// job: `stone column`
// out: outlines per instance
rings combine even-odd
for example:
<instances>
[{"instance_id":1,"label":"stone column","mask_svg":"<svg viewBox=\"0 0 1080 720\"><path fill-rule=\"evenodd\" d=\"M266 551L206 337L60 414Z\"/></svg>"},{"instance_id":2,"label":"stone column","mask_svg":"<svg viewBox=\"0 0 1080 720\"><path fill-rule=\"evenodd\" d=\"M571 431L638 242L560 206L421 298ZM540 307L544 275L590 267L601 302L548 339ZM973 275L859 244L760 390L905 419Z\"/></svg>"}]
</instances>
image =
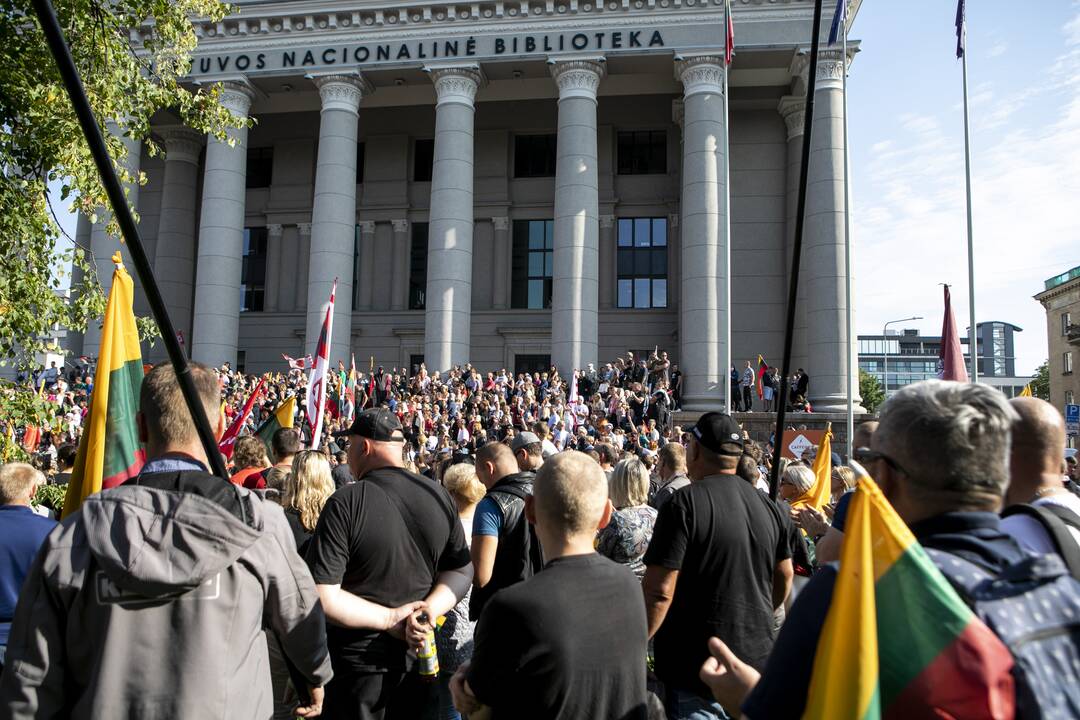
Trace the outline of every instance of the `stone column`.
<instances>
[{"instance_id":1,"label":"stone column","mask_svg":"<svg viewBox=\"0 0 1080 720\"><path fill-rule=\"evenodd\" d=\"M409 221L405 219L396 219L391 221L393 230L392 246L391 311L401 311L407 308L409 288L409 261L411 250L411 238L409 232Z\"/></svg>"},{"instance_id":2,"label":"stone column","mask_svg":"<svg viewBox=\"0 0 1080 720\"><path fill-rule=\"evenodd\" d=\"M509 308L509 294L508 290L510 278L509 264L512 251L508 217L492 217L492 221L494 230L493 237L492 277L493 281L493 307L497 310L504 310Z\"/></svg>"},{"instance_id":3,"label":"stone column","mask_svg":"<svg viewBox=\"0 0 1080 720\"><path fill-rule=\"evenodd\" d=\"M559 89L558 134L555 187L551 360L565 378L575 370L598 361L598 264L599 234L598 215L597 90L605 69L602 58L551 61L551 71Z\"/></svg>"},{"instance_id":4,"label":"stone column","mask_svg":"<svg viewBox=\"0 0 1080 720\"><path fill-rule=\"evenodd\" d=\"M802 152L805 115L805 98L797 96L786 96L780 99L778 110L785 122L787 129L786 211L786 260L784 272L785 283L784 289L785 313L788 295L787 291L791 277L791 263L797 211L797 201ZM792 371L799 367L805 368L807 363L806 330L806 288L805 276L803 272L798 290L793 340Z\"/></svg>"},{"instance_id":5,"label":"stone column","mask_svg":"<svg viewBox=\"0 0 1080 720\"><path fill-rule=\"evenodd\" d=\"M425 319L425 361L429 372L444 371L470 361L474 160L474 100L483 79L477 66L444 66L426 68L433 80L437 97L433 168L431 187Z\"/></svg>"},{"instance_id":6,"label":"stone column","mask_svg":"<svg viewBox=\"0 0 1080 720\"><path fill-rule=\"evenodd\" d=\"M599 223L599 309L610 309L616 305L615 298L618 271L617 266L617 252L616 219L614 215L600 215Z\"/></svg>"},{"instance_id":7,"label":"stone column","mask_svg":"<svg viewBox=\"0 0 1080 720\"><path fill-rule=\"evenodd\" d=\"M155 275L173 325L184 336L186 350L192 338L192 313L196 247L195 243L196 197L199 156L204 139L202 135L191 130L177 127L162 132L166 150L160 212L154 261Z\"/></svg>"},{"instance_id":8,"label":"stone column","mask_svg":"<svg viewBox=\"0 0 1080 720\"><path fill-rule=\"evenodd\" d=\"M672 213L667 215L668 223L668 231L667 235L668 249L667 255L668 263L667 290L667 308L679 308L679 299L681 256L681 238L680 217L679 213Z\"/></svg>"},{"instance_id":9,"label":"stone column","mask_svg":"<svg viewBox=\"0 0 1080 720\"><path fill-rule=\"evenodd\" d=\"M725 92L723 58L719 56L698 56L676 61L676 73L684 88L684 104L681 214L680 354L679 365L684 374L683 406L687 409L713 409L721 407L728 390L728 368L723 367L725 314L728 309L723 304L727 279L724 274L726 246L723 227L728 210L725 183Z\"/></svg>"},{"instance_id":10,"label":"stone column","mask_svg":"<svg viewBox=\"0 0 1080 720\"><path fill-rule=\"evenodd\" d=\"M845 287L846 283L844 229L844 123L842 86L845 64L842 51L830 49L820 52L817 67L814 128L810 156L802 266L806 285L807 321L806 325L807 365L803 366L811 378L809 399L816 412L846 412L848 364L853 360L845 327L846 307ZM856 412L862 412L859 398L855 398Z\"/></svg>"},{"instance_id":11,"label":"stone column","mask_svg":"<svg viewBox=\"0 0 1080 720\"><path fill-rule=\"evenodd\" d=\"M267 264L264 285L264 311L275 312L279 310L280 303L279 296L283 249L283 225L272 223L267 225Z\"/></svg>"},{"instance_id":12,"label":"stone column","mask_svg":"<svg viewBox=\"0 0 1080 720\"><path fill-rule=\"evenodd\" d=\"M359 270L357 275L359 284L357 302L357 311L369 311L373 309L374 264L375 248L375 221L363 221L359 223L360 236L359 241Z\"/></svg>"},{"instance_id":13,"label":"stone column","mask_svg":"<svg viewBox=\"0 0 1080 720\"><path fill-rule=\"evenodd\" d=\"M351 331L356 214L356 175L358 111L363 94L372 92L371 85L359 76L328 75L315 80L322 101L308 266L305 350L315 354L324 318L323 307L328 301L333 283L337 278L337 291L330 351L330 365L335 366L338 359L348 363Z\"/></svg>"},{"instance_id":14,"label":"stone column","mask_svg":"<svg viewBox=\"0 0 1080 720\"><path fill-rule=\"evenodd\" d=\"M309 264L311 244L312 223L298 223L297 228L297 245L297 266L296 291L294 305L295 311L304 311L307 305L309 272ZM325 302L329 298L327 293L327 298L322 301Z\"/></svg>"},{"instance_id":15,"label":"stone column","mask_svg":"<svg viewBox=\"0 0 1080 720\"><path fill-rule=\"evenodd\" d=\"M121 250L128 270L133 279L134 301L136 308L145 303L142 299L141 284L131 262L129 254L117 236L110 235L106 229L113 216L109 209L99 209L97 223L93 224L90 237L90 249L93 256L92 263L96 268L97 278L107 298L110 291L114 266L110 258L117 250ZM127 152L123 165L133 180L137 179L140 171L142 142L122 135L121 139ZM95 318L90 320L83 338L83 353L90 357L97 357L100 345L101 325L103 318ZM139 191L138 182L124 183L130 208L137 208ZM110 132L115 135L121 131L115 124L110 122L108 126Z\"/></svg>"},{"instance_id":16,"label":"stone column","mask_svg":"<svg viewBox=\"0 0 1080 720\"><path fill-rule=\"evenodd\" d=\"M238 292L241 278L245 212L247 127L228 130L229 137L235 142L232 146L212 136L208 138L204 171L197 261L191 353L194 360L213 366L228 362L236 366L240 300ZM220 103L238 118L246 120L254 94L246 83L226 82L220 98Z\"/></svg>"}]
</instances>

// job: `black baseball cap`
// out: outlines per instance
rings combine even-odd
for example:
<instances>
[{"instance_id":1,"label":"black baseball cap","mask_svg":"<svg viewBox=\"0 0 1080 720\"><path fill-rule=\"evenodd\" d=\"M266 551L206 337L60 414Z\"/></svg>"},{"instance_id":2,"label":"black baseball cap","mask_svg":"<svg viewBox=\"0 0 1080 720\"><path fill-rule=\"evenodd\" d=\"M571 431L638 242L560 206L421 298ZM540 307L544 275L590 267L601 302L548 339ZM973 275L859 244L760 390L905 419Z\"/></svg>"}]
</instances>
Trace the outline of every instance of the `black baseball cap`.
<instances>
[{"instance_id":1,"label":"black baseball cap","mask_svg":"<svg viewBox=\"0 0 1080 720\"><path fill-rule=\"evenodd\" d=\"M346 430L331 433L335 437L355 435L379 442L401 441L404 439L402 427L396 415L387 409L381 407L362 411L356 417L351 427Z\"/></svg>"},{"instance_id":2,"label":"black baseball cap","mask_svg":"<svg viewBox=\"0 0 1080 720\"><path fill-rule=\"evenodd\" d=\"M737 457L742 455L744 446L742 430L736 421L729 415L717 412L710 412L702 415L690 432L704 447L717 454Z\"/></svg>"}]
</instances>

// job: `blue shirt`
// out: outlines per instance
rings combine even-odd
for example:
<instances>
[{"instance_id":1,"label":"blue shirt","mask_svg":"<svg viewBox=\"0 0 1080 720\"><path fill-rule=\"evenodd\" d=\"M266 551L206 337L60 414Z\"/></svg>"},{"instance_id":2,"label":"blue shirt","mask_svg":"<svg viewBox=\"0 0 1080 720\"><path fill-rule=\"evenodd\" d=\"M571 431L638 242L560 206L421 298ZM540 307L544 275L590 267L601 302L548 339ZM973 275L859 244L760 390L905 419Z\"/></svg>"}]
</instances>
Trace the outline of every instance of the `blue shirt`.
<instances>
[{"instance_id":1,"label":"blue shirt","mask_svg":"<svg viewBox=\"0 0 1080 720\"><path fill-rule=\"evenodd\" d=\"M478 504L474 513L473 526L473 536L477 535L499 537L503 519L501 510L497 502L489 497L484 497Z\"/></svg>"},{"instance_id":2,"label":"blue shirt","mask_svg":"<svg viewBox=\"0 0 1080 720\"><path fill-rule=\"evenodd\" d=\"M35 514L30 507L21 505L2 505L0 509L0 645L7 645L11 623L20 591L31 565L46 537L58 525L56 521Z\"/></svg>"}]
</instances>

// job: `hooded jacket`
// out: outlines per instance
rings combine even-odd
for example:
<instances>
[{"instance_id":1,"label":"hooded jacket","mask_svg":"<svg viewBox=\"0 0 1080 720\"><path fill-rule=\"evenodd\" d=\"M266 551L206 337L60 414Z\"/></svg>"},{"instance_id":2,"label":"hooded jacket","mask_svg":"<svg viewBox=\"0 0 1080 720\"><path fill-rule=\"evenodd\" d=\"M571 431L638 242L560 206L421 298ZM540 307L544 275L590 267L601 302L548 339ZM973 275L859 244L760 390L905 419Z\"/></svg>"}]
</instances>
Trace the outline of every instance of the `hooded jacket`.
<instances>
[{"instance_id":1,"label":"hooded jacket","mask_svg":"<svg viewBox=\"0 0 1080 720\"><path fill-rule=\"evenodd\" d=\"M293 537L280 507L207 474L191 471L143 475L131 484L90 496L78 512L49 534L27 578L16 609L0 689L0 718L268 719L274 713L264 627L276 634L287 656L312 686L323 686L332 678L323 614L310 573L296 552Z\"/></svg>"}]
</instances>

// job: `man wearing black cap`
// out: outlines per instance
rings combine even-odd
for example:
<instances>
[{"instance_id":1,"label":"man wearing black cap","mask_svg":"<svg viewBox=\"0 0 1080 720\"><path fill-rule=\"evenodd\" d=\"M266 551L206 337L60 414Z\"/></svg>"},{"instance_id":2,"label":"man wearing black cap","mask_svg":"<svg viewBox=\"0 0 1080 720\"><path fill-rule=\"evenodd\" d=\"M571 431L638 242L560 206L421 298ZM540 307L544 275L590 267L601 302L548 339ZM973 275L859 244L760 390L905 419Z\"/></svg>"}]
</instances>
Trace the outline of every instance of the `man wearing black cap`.
<instances>
[{"instance_id":1,"label":"man wearing black cap","mask_svg":"<svg viewBox=\"0 0 1080 720\"><path fill-rule=\"evenodd\" d=\"M692 484L675 492L659 511L651 542L643 560L647 567L643 583L650 636L655 636L656 673L668 692L665 701L670 719L727 717L697 674L708 653L707 640L714 635L741 649L737 654L759 669L763 667L775 639L773 610L781 605L789 592L793 573L791 553L778 509L771 503L762 503L758 491L735 474L743 449L743 432L731 416L714 412L703 415L691 430L685 465Z\"/></svg>"},{"instance_id":2,"label":"man wearing black cap","mask_svg":"<svg viewBox=\"0 0 1080 720\"><path fill-rule=\"evenodd\" d=\"M419 621L422 613L433 619L450 611L465 594L473 578L468 547L450 495L444 488L402 468L403 431L396 416L383 407L361 411L350 429L337 434L350 436L348 463L358 481L339 490L327 500L306 554L327 618L327 637L336 678L326 689L325 718L419 718L429 700L429 685L421 682L407 653L407 643L416 645L430 626Z\"/></svg>"}]
</instances>

